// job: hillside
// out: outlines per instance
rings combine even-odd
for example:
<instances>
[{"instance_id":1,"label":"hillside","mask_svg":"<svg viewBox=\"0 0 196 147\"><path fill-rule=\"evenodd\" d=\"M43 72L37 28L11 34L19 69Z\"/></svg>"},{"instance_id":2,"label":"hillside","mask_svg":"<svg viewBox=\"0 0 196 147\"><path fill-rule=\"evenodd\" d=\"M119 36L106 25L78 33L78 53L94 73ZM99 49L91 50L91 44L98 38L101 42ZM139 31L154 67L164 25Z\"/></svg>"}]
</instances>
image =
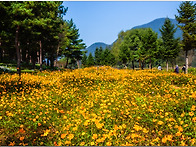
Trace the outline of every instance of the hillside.
<instances>
[{"instance_id":1,"label":"hillside","mask_svg":"<svg viewBox=\"0 0 196 147\"><path fill-rule=\"evenodd\" d=\"M86 51L89 51L86 53L87 57L90 53L92 53L93 57L96 49L97 48L103 47L101 48L105 49L107 47L108 47L110 46L106 44L101 42L97 42L91 45L87 48L86 47Z\"/></svg>"},{"instance_id":2,"label":"hillside","mask_svg":"<svg viewBox=\"0 0 196 147\"><path fill-rule=\"evenodd\" d=\"M161 37L161 32L158 30L164 25L165 19L166 18L159 18L157 19L156 19L148 23L141 25L133 27L132 29L141 28L152 28L152 30L156 32L157 34L158 32L158 37ZM174 38L178 38L178 37L182 38L182 30L181 32L180 28L177 28L176 32L174 36L176 37ZM178 23L175 19L174 19L170 19L173 25L174 24L176 28Z\"/></svg>"},{"instance_id":3,"label":"hillside","mask_svg":"<svg viewBox=\"0 0 196 147\"><path fill-rule=\"evenodd\" d=\"M148 23L141 25L136 26L131 29L142 28L152 28L152 30L156 32L157 34L158 32L158 37L161 37L161 32L158 30L163 26L165 19L166 18L160 18L156 19ZM112 44L113 46L113 43L117 41L117 38L111 45L107 45L107 44L101 42L97 42L93 44L86 49L88 51L86 55L88 56L90 52L91 52L94 57L94 53L97 47L99 48L101 46L104 50L106 47L111 48ZM182 32L178 27L177 30L175 34L175 38L179 38L178 37L182 38ZM174 19L170 19L173 25L174 24L176 28L178 23L175 19Z\"/></svg>"}]
</instances>

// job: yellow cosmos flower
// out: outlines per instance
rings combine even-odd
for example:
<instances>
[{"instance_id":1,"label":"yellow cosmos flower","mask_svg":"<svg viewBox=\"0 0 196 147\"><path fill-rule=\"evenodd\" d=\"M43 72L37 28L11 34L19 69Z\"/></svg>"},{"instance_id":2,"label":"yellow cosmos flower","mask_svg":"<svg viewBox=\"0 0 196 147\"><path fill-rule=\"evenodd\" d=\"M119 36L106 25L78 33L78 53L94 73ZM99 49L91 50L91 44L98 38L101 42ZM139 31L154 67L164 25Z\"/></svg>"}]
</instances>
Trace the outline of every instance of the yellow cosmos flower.
<instances>
[{"instance_id":1,"label":"yellow cosmos flower","mask_svg":"<svg viewBox=\"0 0 196 147\"><path fill-rule=\"evenodd\" d=\"M189 115L192 116L194 115L194 112L190 111L192 112L189 112Z\"/></svg>"},{"instance_id":2,"label":"yellow cosmos flower","mask_svg":"<svg viewBox=\"0 0 196 147\"><path fill-rule=\"evenodd\" d=\"M92 147L94 145L96 144L93 142L90 143Z\"/></svg>"},{"instance_id":3,"label":"yellow cosmos flower","mask_svg":"<svg viewBox=\"0 0 196 147\"><path fill-rule=\"evenodd\" d=\"M191 111L195 111L196 110L196 106L194 105L193 106L192 104Z\"/></svg>"},{"instance_id":4,"label":"yellow cosmos flower","mask_svg":"<svg viewBox=\"0 0 196 147\"><path fill-rule=\"evenodd\" d=\"M193 117L192 120L194 122L196 122L196 117Z\"/></svg>"},{"instance_id":5,"label":"yellow cosmos flower","mask_svg":"<svg viewBox=\"0 0 196 147\"><path fill-rule=\"evenodd\" d=\"M61 134L61 139L64 139L66 136L66 134Z\"/></svg>"},{"instance_id":6,"label":"yellow cosmos flower","mask_svg":"<svg viewBox=\"0 0 196 147\"><path fill-rule=\"evenodd\" d=\"M183 132L183 128L180 126L179 125L178 130L181 132Z\"/></svg>"},{"instance_id":7,"label":"yellow cosmos flower","mask_svg":"<svg viewBox=\"0 0 196 147\"><path fill-rule=\"evenodd\" d=\"M181 132L178 132L174 135L179 136L183 135L182 134Z\"/></svg>"},{"instance_id":8,"label":"yellow cosmos flower","mask_svg":"<svg viewBox=\"0 0 196 147\"><path fill-rule=\"evenodd\" d=\"M113 144L111 142L107 142L106 144L107 146L111 146Z\"/></svg>"},{"instance_id":9,"label":"yellow cosmos flower","mask_svg":"<svg viewBox=\"0 0 196 147\"><path fill-rule=\"evenodd\" d=\"M80 145L80 146L84 146L85 144L85 142L81 142Z\"/></svg>"},{"instance_id":10,"label":"yellow cosmos flower","mask_svg":"<svg viewBox=\"0 0 196 147\"><path fill-rule=\"evenodd\" d=\"M161 125L165 122L161 121L157 121L159 122L156 124Z\"/></svg>"},{"instance_id":11,"label":"yellow cosmos flower","mask_svg":"<svg viewBox=\"0 0 196 147\"><path fill-rule=\"evenodd\" d=\"M92 139L95 139L93 140L97 139L98 135L97 134L93 134Z\"/></svg>"},{"instance_id":12,"label":"yellow cosmos flower","mask_svg":"<svg viewBox=\"0 0 196 147\"><path fill-rule=\"evenodd\" d=\"M67 145L71 144L71 141L65 141L65 144L69 144Z\"/></svg>"},{"instance_id":13,"label":"yellow cosmos flower","mask_svg":"<svg viewBox=\"0 0 196 147\"><path fill-rule=\"evenodd\" d=\"M72 140L74 138L74 134L69 134L67 138L70 140Z\"/></svg>"},{"instance_id":14,"label":"yellow cosmos flower","mask_svg":"<svg viewBox=\"0 0 196 147\"><path fill-rule=\"evenodd\" d=\"M162 140L163 143L166 143L167 142L167 138L165 137L163 137Z\"/></svg>"}]
</instances>

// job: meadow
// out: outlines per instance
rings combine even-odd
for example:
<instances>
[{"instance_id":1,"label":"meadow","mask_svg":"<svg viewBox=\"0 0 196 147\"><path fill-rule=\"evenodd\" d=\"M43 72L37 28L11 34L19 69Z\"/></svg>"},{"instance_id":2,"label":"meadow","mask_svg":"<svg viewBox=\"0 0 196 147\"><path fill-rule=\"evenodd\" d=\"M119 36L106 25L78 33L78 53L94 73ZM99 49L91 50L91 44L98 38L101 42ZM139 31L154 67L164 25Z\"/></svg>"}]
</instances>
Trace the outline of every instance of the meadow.
<instances>
[{"instance_id":1,"label":"meadow","mask_svg":"<svg viewBox=\"0 0 196 147\"><path fill-rule=\"evenodd\" d=\"M46 71L35 73L22 73L20 81L18 75L6 73L0 75L0 145L23 145L38 146L42 145L47 146L143 146L196 146L196 75L192 74L177 74L170 72L156 70L158 69L147 70L149 69L142 70L116 69L105 66L103 67L93 67L81 69L62 71Z\"/></svg>"}]
</instances>

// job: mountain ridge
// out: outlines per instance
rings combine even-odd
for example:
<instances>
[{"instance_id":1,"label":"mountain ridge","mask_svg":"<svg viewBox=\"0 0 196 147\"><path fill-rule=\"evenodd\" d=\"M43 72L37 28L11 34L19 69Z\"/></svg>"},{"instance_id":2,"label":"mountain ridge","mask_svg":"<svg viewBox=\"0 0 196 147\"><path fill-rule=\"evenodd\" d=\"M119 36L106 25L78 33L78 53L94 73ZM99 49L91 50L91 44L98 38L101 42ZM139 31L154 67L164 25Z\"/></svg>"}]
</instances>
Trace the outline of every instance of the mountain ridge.
<instances>
[{"instance_id":1,"label":"mountain ridge","mask_svg":"<svg viewBox=\"0 0 196 147\"><path fill-rule=\"evenodd\" d=\"M161 33L159 29L163 26L166 18L162 17L164 18L158 18L151 21L145 24L136 26L131 28L131 29L146 28L152 28L152 30L156 32L158 35L158 37L161 37ZM88 52L85 54L88 56L90 52L91 52L94 57L94 55L95 51L98 46L98 48L102 47L103 49L103 51L106 47L111 48L112 44L117 41L117 39L110 45L106 44L102 42L96 42L91 45L87 48L86 49ZM177 26L178 22L174 19L169 18L172 24L174 24L175 28L177 27L176 33L174 35L175 39L176 38L180 37L182 40L182 31ZM130 30L129 28L128 30Z\"/></svg>"}]
</instances>

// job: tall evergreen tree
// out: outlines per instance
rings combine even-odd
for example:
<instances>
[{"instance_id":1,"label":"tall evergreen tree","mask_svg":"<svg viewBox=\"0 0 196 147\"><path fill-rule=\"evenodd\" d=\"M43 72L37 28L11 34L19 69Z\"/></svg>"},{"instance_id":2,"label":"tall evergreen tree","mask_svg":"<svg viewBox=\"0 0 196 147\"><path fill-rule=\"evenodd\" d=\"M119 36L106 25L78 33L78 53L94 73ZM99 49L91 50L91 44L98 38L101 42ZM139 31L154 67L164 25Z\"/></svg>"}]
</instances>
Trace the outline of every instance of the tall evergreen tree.
<instances>
[{"instance_id":1,"label":"tall evergreen tree","mask_svg":"<svg viewBox=\"0 0 196 147\"><path fill-rule=\"evenodd\" d=\"M162 51L161 49L162 59L165 60L166 60L166 64L167 70L168 72L168 61L177 57L179 53L179 48L180 50L178 43L179 45L179 38L175 39L174 37L174 33L175 33L177 28L174 27L174 24L172 24L169 18L166 18L164 24L160 30L161 34L162 34L163 46Z\"/></svg>"},{"instance_id":2,"label":"tall evergreen tree","mask_svg":"<svg viewBox=\"0 0 196 147\"><path fill-rule=\"evenodd\" d=\"M93 58L92 53L90 53L87 59L87 65L88 67L93 66L94 66L94 56Z\"/></svg>"},{"instance_id":3,"label":"tall evergreen tree","mask_svg":"<svg viewBox=\"0 0 196 147\"><path fill-rule=\"evenodd\" d=\"M155 33L150 27L148 30L147 28L145 35L143 37L143 48L145 48L146 52L146 56L149 60L149 68L153 69L152 68L152 59L156 57L157 51L157 33Z\"/></svg>"},{"instance_id":4,"label":"tall evergreen tree","mask_svg":"<svg viewBox=\"0 0 196 147\"><path fill-rule=\"evenodd\" d=\"M179 16L175 15L176 19L178 22L179 23L178 27L183 31L183 36L182 45L184 52L185 50L186 62L186 73L188 73L188 51L195 48L196 46L196 4L192 4L194 3L190 1L186 1L181 3L178 10Z\"/></svg>"},{"instance_id":5,"label":"tall evergreen tree","mask_svg":"<svg viewBox=\"0 0 196 147\"><path fill-rule=\"evenodd\" d=\"M86 67L87 65L87 57L85 53L82 58L82 63L83 67Z\"/></svg>"},{"instance_id":6,"label":"tall evergreen tree","mask_svg":"<svg viewBox=\"0 0 196 147\"><path fill-rule=\"evenodd\" d=\"M99 65L100 63L100 59L99 48L97 46L95 52L95 58L94 56L95 61L95 65Z\"/></svg>"},{"instance_id":7,"label":"tall evergreen tree","mask_svg":"<svg viewBox=\"0 0 196 147\"><path fill-rule=\"evenodd\" d=\"M64 36L65 34L66 39L64 48L62 48L62 52L65 56L67 59L66 67L68 64L68 59L74 59L78 62L77 63L82 59L82 54L83 56L84 52L86 52L81 50L86 48L86 45L84 44L82 39L79 39L79 29L76 29L76 25L74 24L72 18L71 20L66 22L67 27ZM79 65L78 63L78 67L79 69Z\"/></svg>"}]
</instances>

